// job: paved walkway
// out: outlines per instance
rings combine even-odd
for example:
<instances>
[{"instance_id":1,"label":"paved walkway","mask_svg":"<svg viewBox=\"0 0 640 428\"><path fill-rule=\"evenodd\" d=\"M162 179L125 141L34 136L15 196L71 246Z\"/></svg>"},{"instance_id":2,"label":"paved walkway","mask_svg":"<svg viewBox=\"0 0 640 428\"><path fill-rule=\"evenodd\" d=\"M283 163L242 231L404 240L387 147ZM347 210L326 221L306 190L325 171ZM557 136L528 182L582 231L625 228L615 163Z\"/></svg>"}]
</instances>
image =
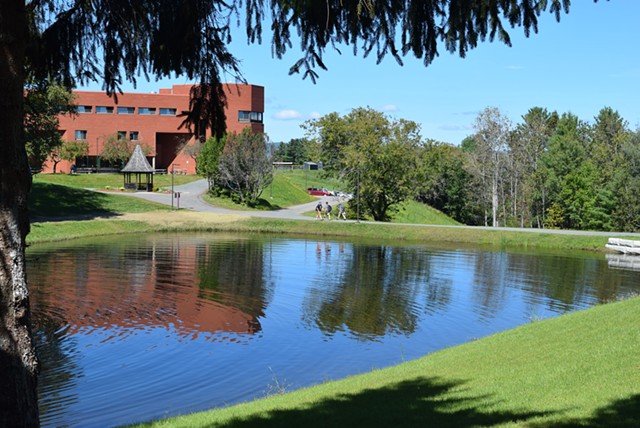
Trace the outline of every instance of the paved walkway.
<instances>
[{"instance_id":1,"label":"paved walkway","mask_svg":"<svg viewBox=\"0 0 640 428\"><path fill-rule=\"evenodd\" d=\"M202 212L210 212L214 213L242 215L258 217L313 220L315 217L304 216L303 213L307 212L314 211L317 201L273 211L243 210L234 210L214 206L204 201L202 197L208 189L208 185L206 179L202 179L184 185L174 186L174 191L180 193L179 204L179 208ZM122 194L160 203L168 205L172 205L172 201L171 194L167 193L143 192L122 193ZM323 197L317 199L321 200L323 205L328 201L332 205L338 205L331 197ZM173 198L174 207L178 207L178 202L177 198Z\"/></svg>"}]
</instances>

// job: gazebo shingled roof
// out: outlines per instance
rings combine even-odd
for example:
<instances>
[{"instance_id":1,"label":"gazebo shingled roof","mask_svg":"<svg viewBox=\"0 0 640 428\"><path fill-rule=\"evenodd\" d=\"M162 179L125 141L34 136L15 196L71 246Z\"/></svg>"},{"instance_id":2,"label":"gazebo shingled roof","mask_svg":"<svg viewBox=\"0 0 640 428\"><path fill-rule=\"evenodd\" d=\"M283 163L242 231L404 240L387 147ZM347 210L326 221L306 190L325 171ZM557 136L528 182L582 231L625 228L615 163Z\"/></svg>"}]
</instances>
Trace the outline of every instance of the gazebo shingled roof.
<instances>
[{"instance_id":1,"label":"gazebo shingled roof","mask_svg":"<svg viewBox=\"0 0 640 428\"><path fill-rule=\"evenodd\" d=\"M134 190L140 190L153 191L153 180L154 168L149 163L144 154L140 145L138 143L135 148L131 157L124 168L120 171L124 173L124 185L125 189ZM132 181L132 174L136 174L136 180ZM145 182L142 181L142 174L145 174Z\"/></svg>"},{"instance_id":2,"label":"gazebo shingled roof","mask_svg":"<svg viewBox=\"0 0 640 428\"><path fill-rule=\"evenodd\" d=\"M135 148L131 157L124 168L120 172L141 173L146 173L148 172L153 173L154 171L153 167L149 163L145 156L141 147L138 143Z\"/></svg>"}]
</instances>

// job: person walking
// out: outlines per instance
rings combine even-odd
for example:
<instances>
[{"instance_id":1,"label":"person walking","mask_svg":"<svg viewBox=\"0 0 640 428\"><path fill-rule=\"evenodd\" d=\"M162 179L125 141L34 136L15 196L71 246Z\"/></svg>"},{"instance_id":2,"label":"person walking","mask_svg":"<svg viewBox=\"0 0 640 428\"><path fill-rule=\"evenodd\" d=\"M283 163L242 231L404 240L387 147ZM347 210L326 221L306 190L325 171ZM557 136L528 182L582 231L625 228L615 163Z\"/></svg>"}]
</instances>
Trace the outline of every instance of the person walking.
<instances>
[{"instance_id":1,"label":"person walking","mask_svg":"<svg viewBox=\"0 0 640 428\"><path fill-rule=\"evenodd\" d=\"M342 203L340 203L338 209L339 207L338 218L339 220L341 217L345 220L347 219L346 216L346 212Z\"/></svg>"},{"instance_id":2,"label":"person walking","mask_svg":"<svg viewBox=\"0 0 640 428\"><path fill-rule=\"evenodd\" d=\"M323 218L322 214L323 208L321 202L322 201L319 201L316 207L316 219L323 220Z\"/></svg>"},{"instance_id":3,"label":"person walking","mask_svg":"<svg viewBox=\"0 0 640 428\"><path fill-rule=\"evenodd\" d=\"M326 201L326 205L325 210L327 219L330 220L331 218L331 214L332 208L328 201L327 203Z\"/></svg>"}]
</instances>

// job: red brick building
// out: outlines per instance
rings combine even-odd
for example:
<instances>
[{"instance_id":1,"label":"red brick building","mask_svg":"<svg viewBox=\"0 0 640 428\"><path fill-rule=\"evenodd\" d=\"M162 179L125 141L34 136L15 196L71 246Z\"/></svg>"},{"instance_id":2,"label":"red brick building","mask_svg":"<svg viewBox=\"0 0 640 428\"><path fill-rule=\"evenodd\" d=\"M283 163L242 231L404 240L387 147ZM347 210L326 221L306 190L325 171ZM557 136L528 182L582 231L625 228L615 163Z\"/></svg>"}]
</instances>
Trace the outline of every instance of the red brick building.
<instances>
[{"instance_id":1,"label":"red brick building","mask_svg":"<svg viewBox=\"0 0 640 428\"><path fill-rule=\"evenodd\" d=\"M124 93L119 95L117 103L103 92L83 91L75 91L78 114L73 117L60 116L60 128L64 141L81 140L89 143L89 154L76 160L77 168L101 169L107 165L99 160L105 140L114 135L148 146L151 150L148 160L156 170L175 170L188 173L195 173L195 164L192 158L179 149L186 144L199 144L192 133L184 127L180 128L183 118L177 116L189 109L191 85L176 85L168 89L160 89L159 93ZM264 132L263 118L264 106L264 87L253 85L224 84L227 97L226 120L227 131L240 133L244 127L250 127L256 132ZM56 170L69 172L71 162L61 161ZM53 172L53 165L49 160L44 166L43 172ZM212 135L209 129L206 136Z\"/></svg>"}]
</instances>

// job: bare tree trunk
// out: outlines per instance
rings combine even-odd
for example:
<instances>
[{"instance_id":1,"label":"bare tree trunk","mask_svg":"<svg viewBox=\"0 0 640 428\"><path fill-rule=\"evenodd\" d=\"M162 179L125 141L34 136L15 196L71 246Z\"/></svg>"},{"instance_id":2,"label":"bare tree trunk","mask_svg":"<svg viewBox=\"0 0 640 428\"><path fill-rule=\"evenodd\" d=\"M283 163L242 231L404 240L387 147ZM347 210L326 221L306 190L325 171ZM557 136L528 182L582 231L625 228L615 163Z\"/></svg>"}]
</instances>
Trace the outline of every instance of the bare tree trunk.
<instances>
[{"instance_id":1,"label":"bare tree trunk","mask_svg":"<svg viewBox=\"0 0 640 428\"><path fill-rule=\"evenodd\" d=\"M24 0L3 0L0 4L0 113L0 225L0 391L0 427L30 427L39 425L36 385L37 381L37 360L32 340L25 263L25 240L29 230L29 221L27 209L27 197L30 189L31 181L24 144L23 125L23 97L26 36L27 32L25 5Z\"/></svg>"},{"instance_id":2,"label":"bare tree trunk","mask_svg":"<svg viewBox=\"0 0 640 428\"><path fill-rule=\"evenodd\" d=\"M499 173L497 163L494 167L492 182L492 226L497 228L498 224L497 220L498 204L498 187Z\"/></svg>"}]
</instances>

